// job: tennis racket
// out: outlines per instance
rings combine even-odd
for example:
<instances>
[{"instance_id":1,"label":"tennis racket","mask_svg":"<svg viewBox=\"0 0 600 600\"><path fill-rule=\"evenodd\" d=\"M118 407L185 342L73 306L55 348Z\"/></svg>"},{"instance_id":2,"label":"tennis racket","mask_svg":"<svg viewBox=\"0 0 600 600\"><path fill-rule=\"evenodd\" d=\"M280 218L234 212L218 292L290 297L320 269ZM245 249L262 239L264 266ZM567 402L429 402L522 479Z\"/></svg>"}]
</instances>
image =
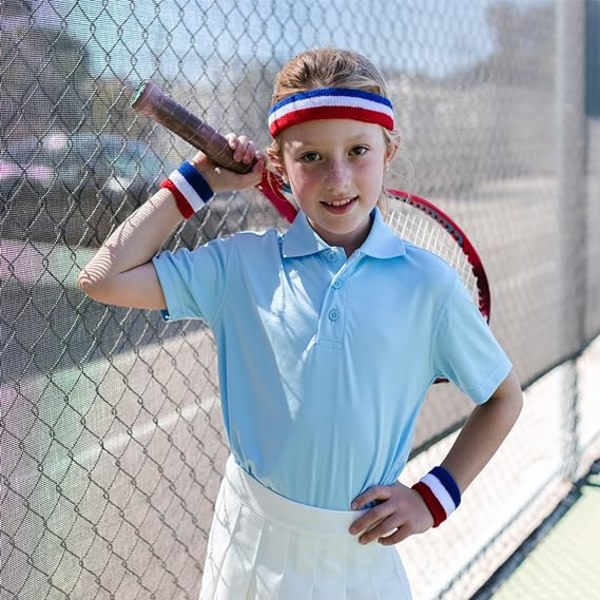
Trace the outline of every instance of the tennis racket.
<instances>
[{"instance_id":1,"label":"tennis racket","mask_svg":"<svg viewBox=\"0 0 600 600\"><path fill-rule=\"evenodd\" d=\"M435 253L441 257L456 270L484 318L489 322L491 310L491 299L488 281L482 262L475 248L465 233L454 220L431 202L418 196L400 190L386 189L389 205L386 215L386 221L401 238ZM204 153L219 166L241 173L248 172L253 166L235 162L227 140L207 124L163 92L157 85L150 81L143 81L131 97L131 107L137 112L153 119ZM256 186L284 218L292 222L297 212L295 206L288 199L289 190L275 174L265 171L262 181Z\"/></svg>"}]
</instances>

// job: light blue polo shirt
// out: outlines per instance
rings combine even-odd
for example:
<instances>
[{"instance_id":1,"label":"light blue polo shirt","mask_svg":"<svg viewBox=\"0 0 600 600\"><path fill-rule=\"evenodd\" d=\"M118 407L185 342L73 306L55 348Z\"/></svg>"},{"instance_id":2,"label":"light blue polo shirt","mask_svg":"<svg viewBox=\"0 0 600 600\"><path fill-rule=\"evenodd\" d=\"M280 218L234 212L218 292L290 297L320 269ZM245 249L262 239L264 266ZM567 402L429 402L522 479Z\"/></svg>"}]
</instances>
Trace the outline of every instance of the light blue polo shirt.
<instances>
[{"instance_id":1,"label":"light blue polo shirt","mask_svg":"<svg viewBox=\"0 0 600 600\"><path fill-rule=\"evenodd\" d=\"M416 417L429 387L439 375L454 382L477 403L485 402L509 373L511 365L452 268L436 255L401 240L384 222L379 209L374 209L372 230L364 243L348 260L342 248L330 247L313 230L302 212L286 232L242 233L212 241L192 251L163 252L153 260L168 305L167 319L202 319L210 326L216 338L223 417L232 452L243 469L272 490L295 501L327 509L348 510L353 499L372 485L395 483L408 458Z\"/></svg>"}]
</instances>

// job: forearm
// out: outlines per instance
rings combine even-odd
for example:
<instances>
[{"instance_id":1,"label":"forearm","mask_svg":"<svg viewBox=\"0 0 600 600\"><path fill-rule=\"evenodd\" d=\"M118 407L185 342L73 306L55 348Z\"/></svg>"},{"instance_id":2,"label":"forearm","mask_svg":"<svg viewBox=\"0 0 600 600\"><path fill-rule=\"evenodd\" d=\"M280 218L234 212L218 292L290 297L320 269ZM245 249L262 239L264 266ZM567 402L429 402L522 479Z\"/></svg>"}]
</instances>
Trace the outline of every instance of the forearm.
<instances>
[{"instance_id":1,"label":"forearm","mask_svg":"<svg viewBox=\"0 0 600 600\"><path fill-rule=\"evenodd\" d=\"M94 288L98 288L120 274L149 262L160 249L168 238L183 219L171 193L167 190L161 189L125 220L107 239L90 262L83 270L79 278L80 285L88 294L93 295Z\"/></svg>"},{"instance_id":2,"label":"forearm","mask_svg":"<svg viewBox=\"0 0 600 600\"><path fill-rule=\"evenodd\" d=\"M522 395L520 386L515 375L511 373L494 394L486 403L475 408L468 419L448 454L441 465L451 473L463 493L493 456L511 430L519 415L522 407Z\"/></svg>"}]
</instances>

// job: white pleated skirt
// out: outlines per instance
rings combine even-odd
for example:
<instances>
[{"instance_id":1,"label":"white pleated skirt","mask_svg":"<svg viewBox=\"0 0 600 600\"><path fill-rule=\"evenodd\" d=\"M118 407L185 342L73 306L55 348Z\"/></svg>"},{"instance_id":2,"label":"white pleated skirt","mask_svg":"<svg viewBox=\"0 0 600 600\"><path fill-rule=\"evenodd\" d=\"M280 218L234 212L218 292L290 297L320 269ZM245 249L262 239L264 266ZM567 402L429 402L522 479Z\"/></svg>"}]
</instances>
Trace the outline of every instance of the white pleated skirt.
<instances>
[{"instance_id":1,"label":"white pleated skirt","mask_svg":"<svg viewBox=\"0 0 600 600\"><path fill-rule=\"evenodd\" d=\"M210 532L200 600L407 600L411 598L409 583L396 548L374 542L363 546L348 531L350 524L360 516L360 511L335 511L316 508L291 501L273 492L248 475L229 457L217 500Z\"/></svg>"}]
</instances>

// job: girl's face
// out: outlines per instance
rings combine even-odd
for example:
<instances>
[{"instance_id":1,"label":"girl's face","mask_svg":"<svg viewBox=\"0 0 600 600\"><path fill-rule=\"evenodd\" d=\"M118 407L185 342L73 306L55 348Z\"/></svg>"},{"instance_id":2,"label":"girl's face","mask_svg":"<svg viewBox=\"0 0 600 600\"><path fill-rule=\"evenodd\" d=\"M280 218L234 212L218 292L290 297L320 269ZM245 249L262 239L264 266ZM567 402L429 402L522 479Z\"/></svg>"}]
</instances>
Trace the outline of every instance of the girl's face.
<instances>
[{"instance_id":1,"label":"girl's face","mask_svg":"<svg viewBox=\"0 0 600 600\"><path fill-rule=\"evenodd\" d=\"M313 229L330 245L344 247L348 256L364 242L370 230L370 213L375 206L382 191L384 173L396 149L391 145L387 145L380 125L345 119L325 119L306 122L292 126L282 132L281 137L282 170L301 209L305 212Z\"/></svg>"}]
</instances>

